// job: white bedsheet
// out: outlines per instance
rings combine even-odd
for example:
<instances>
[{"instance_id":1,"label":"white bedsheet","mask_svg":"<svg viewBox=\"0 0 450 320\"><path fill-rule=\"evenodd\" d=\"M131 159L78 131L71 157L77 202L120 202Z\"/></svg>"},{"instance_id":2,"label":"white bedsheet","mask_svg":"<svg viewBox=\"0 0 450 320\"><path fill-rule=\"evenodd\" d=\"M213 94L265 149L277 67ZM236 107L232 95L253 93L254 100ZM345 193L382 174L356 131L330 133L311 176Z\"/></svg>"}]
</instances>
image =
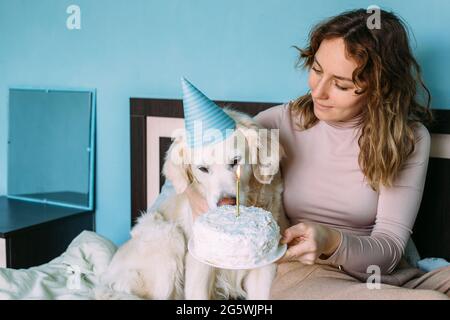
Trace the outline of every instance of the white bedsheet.
<instances>
[{"instance_id":1,"label":"white bedsheet","mask_svg":"<svg viewBox=\"0 0 450 320\"><path fill-rule=\"evenodd\" d=\"M74 239L63 254L48 263L27 269L17 269L0 268L0 299L94 299L94 288L99 285L99 276L103 273L113 256L117 248L111 241L93 232L88 231L84 231Z\"/></svg>"}]
</instances>

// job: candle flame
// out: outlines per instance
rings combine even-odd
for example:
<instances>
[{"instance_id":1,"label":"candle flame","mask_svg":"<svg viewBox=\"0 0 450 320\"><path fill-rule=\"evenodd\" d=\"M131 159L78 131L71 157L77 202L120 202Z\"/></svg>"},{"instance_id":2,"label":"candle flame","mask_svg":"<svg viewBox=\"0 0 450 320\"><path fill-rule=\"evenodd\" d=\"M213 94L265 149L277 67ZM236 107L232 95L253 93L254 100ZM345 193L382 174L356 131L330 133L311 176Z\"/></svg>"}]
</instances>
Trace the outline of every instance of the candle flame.
<instances>
[{"instance_id":1,"label":"candle flame","mask_svg":"<svg viewBox=\"0 0 450 320\"><path fill-rule=\"evenodd\" d=\"M238 165L236 172L237 177L239 180L240 176L240 165Z\"/></svg>"}]
</instances>

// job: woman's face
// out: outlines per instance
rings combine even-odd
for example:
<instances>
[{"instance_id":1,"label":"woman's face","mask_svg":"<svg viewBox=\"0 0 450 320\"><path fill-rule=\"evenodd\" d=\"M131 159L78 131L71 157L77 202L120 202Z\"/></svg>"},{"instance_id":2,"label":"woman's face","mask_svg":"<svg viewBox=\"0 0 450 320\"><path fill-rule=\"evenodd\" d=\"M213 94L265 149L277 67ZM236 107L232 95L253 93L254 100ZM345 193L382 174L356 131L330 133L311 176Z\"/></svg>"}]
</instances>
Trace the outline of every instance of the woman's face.
<instances>
[{"instance_id":1,"label":"woman's face","mask_svg":"<svg viewBox=\"0 0 450 320\"><path fill-rule=\"evenodd\" d=\"M358 95L354 92L358 89L352 80L352 73L356 69L357 65L355 61L346 57L345 52L345 45L342 38L334 38L336 39L323 40L315 56L314 61L309 76L309 84L314 104L314 113L318 119L326 121L346 121L358 115L362 110L366 102L366 94Z\"/></svg>"}]
</instances>

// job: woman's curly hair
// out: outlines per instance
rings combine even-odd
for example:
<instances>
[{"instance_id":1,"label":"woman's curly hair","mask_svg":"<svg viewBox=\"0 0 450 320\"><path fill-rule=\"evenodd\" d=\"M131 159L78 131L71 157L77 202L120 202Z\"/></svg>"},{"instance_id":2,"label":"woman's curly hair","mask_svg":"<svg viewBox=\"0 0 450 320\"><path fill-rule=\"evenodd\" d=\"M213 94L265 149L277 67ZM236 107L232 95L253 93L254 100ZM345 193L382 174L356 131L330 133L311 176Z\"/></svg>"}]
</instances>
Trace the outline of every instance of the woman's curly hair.
<instances>
[{"instance_id":1,"label":"woman's curly hair","mask_svg":"<svg viewBox=\"0 0 450 320\"><path fill-rule=\"evenodd\" d=\"M408 42L408 35L403 22L393 13L380 10L381 29L369 29L366 20L371 16L364 8L345 12L328 19L314 27L309 34L309 46L303 50L294 45L299 52L297 67L311 69L315 55L324 39L343 38L348 55L356 61L358 66L351 77L358 88L357 94L367 93L367 103L362 112L361 133L358 142L360 149L358 163L370 186L378 192L380 185L391 186L397 174L401 169L404 162L414 150L415 141L414 126L419 122L425 125L431 124L433 117L430 107L431 95L424 83L421 74L421 69L414 57ZM301 131L307 129L319 122L313 111L313 101L309 93L291 102L291 111L294 119L302 119L296 122ZM423 88L426 95L426 103L421 104L416 96L418 84Z\"/></svg>"}]
</instances>

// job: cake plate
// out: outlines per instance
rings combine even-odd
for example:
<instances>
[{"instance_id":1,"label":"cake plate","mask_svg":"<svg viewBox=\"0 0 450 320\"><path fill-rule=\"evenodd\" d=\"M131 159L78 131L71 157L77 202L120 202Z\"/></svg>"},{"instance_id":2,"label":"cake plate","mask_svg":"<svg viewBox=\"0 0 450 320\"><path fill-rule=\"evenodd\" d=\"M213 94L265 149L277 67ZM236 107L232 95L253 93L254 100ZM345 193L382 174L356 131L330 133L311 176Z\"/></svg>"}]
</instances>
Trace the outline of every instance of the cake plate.
<instances>
[{"instance_id":1,"label":"cake plate","mask_svg":"<svg viewBox=\"0 0 450 320\"><path fill-rule=\"evenodd\" d=\"M195 251L195 247L193 243L192 238L188 244L188 250L191 255L197 260L208 265L218 268L225 269L241 270L250 269L260 268L276 261L283 256L287 249L287 245L285 244L281 245L274 251L269 255L257 263L249 265L245 265L219 264L211 262L196 255Z\"/></svg>"}]
</instances>

